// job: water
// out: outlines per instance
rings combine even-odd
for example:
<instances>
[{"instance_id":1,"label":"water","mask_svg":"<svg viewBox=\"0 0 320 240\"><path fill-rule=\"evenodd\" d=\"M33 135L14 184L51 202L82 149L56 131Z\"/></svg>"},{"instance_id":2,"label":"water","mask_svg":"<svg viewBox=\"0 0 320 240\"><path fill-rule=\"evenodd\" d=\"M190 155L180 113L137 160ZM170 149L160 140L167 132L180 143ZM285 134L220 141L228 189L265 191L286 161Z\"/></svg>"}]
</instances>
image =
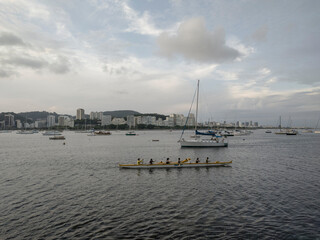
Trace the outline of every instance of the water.
<instances>
[{"instance_id":1,"label":"water","mask_svg":"<svg viewBox=\"0 0 320 240\"><path fill-rule=\"evenodd\" d=\"M66 141L53 141L41 134L23 135L12 133L0 133L0 239L214 239L320 239L320 147L320 134L305 134L294 136L284 136L266 133L262 130L257 130L251 136L229 137L229 148L205 149L181 149L177 141L181 134L177 131L140 131L138 136L124 136L125 132L115 132L110 136L102 136L90 137L85 134L65 132ZM223 161L233 160L232 167L225 167L194 169L181 169L127 170L118 168L117 163L134 163L138 157L148 160L152 157L155 161L190 157ZM160 142L152 142L156 138Z\"/></svg>"}]
</instances>

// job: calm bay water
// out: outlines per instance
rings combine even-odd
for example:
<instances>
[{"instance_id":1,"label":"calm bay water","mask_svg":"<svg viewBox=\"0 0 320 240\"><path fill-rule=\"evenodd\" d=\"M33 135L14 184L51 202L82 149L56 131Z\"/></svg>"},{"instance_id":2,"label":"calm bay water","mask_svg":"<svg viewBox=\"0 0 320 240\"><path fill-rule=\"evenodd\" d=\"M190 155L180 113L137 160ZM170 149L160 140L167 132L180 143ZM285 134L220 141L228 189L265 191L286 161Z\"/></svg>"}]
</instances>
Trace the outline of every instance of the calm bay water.
<instances>
[{"instance_id":1,"label":"calm bay water","mask_svg":"<svg viewBox=\"0 0 320 240\"><path fill-rule=\"evenodd\" d=\"M213 149L181 149L177 141L181 134L177 131L140 131L138 136L125 136L125 132L115 132L110 136L100 136L90 137L85 134L64 131L66 141L51 141L48 137L41 134L21 135L14 133L0 133L0 239L214 239L320 239L320 134L303 134L295 136L284 136L266 133L262 130L256 130L251 136L229 137L229 147ZM203 160L207 157L213 160L226 161L234 160L231 167L187 169L120 170L117 163L134 163L138 157L148 160L152 158L156 161L189 157ZM160 142L152 142L156 138Z\"/></svg>"}]
</instances>

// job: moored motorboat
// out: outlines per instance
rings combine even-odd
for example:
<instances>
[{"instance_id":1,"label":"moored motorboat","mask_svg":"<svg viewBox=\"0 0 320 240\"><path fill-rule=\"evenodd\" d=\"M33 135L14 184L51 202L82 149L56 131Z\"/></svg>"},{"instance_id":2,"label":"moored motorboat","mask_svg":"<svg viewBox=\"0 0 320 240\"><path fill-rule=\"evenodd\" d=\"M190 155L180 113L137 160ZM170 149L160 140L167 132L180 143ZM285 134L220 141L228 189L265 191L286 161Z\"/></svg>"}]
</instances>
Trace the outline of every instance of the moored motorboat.
<instances>
[{"instance_id":1,"label":"moored motorboat","mask_svg":"<svg viewBox=\"0 0 320 240\"><path fill-rule=\"evenodd\" d=\"M130 131L126 133L126 136L136 136L136 133L134 131Z\"/></svg>"},{"instance_id":2,"label":"moored motorboat","mask_svg":"<svg viewBox=\"0 0 320 240\"><path fill-rule=\"evenodd\" d=\"M111 135L111 132L107 131L95 131L94 134L97 135Z\"/></svg>"},{"instance_id":3,"label":"moored motorboat","mask_svg":"<svg viewBox=\"0 0 320 240\"><path fill-rule=\"evenodd\" d=\"M65 140L65 137L63 136L52 136L54 137L49 137L50 140Z\"/></svg>"}]
</instances>

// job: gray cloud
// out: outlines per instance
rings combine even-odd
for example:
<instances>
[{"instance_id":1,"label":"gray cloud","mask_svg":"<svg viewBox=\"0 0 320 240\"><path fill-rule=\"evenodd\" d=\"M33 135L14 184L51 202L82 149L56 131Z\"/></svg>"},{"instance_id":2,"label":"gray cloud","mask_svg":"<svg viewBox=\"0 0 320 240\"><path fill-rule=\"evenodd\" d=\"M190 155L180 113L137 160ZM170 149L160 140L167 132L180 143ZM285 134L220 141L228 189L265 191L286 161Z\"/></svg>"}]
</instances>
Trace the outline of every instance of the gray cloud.
<instances>
[{"instance_id":1,"label":"gray cloud","mask_svg":"<svg viewBox=\"0 0 320 240\"><path fill-rule=\"evenodd\" d=\"M22 39L8 32L4 32L0 33L0 47L1 45L6 46L21 45L25 45L25 44Z\"/></svg>"},{"instance_id":2,"label":"gray cloud","mask_svg":"<svg viewBox=\"0 0 320 240\"><path fill-rule=\"evenodd\" d=\"M0 78L5 78L10 76L13 75L13 72L1 69L0 70Z\"/></svg>"},{"instance_id":3,"label":"gray cloud","mask_svg":"<svg viewBox=\"0 0 320 240\"><path fill-rule=\"evenodd\" d=\"M2 61L2 63L17 66L28 67L34 69L41 69L45 67L48 63L44 60L30 58L24 57L11 57L13 58L6 59Z\"/></svg>"},{"instance_id":4,"label":"gray cloud","mask_svg":"<svg viewBox=\"0 0 320 240\"><path fill-rule=\"evenodd\" d=\"M252 39L258 42L261 42L266 41L268 32L268 27L265 25L259 28L253 33L251 37L252 37Z\"/></svg>"},{"instance_id":5,"label":"gray cloud","mask_svg":"<svg viewBox=\"0 0 320 240\"><path fill-rule=\"evenodd\" d=\"M219 63L233 60L241 55L239 51L226 45L225 36L225 31L221 28L212 33L207 30L205 24L204 20L201 18L193 18L181 24L176 34L175 35L171 35L165 32L160 35L157 40L160 55L171 58L175 55L182 55L184 58L201 62L215 62Z\"/></svg>"},{"instance_id":6,"label":"gray cloud","mask_svg":"<svg viewBox=\"0 0 320 240\"><path fill-rule=\"evenodd\" d=\"M70 70L70 63L68 59L62 56L59 56L56 62L53 63L49 65L49 70L57 74L64 74L69 72Z\"/></svg>"}]
</instances>

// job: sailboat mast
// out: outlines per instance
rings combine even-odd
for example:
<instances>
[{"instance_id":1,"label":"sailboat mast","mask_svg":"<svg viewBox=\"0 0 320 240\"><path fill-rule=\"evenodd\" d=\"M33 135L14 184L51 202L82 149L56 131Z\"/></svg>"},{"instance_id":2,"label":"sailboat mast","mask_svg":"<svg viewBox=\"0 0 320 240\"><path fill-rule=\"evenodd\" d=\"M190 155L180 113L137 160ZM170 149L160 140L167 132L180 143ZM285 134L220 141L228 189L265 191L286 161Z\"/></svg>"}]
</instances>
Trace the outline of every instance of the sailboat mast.
<instances>
[{"instance_id":1,"label":"sailboat mast","mask_svg":"<svg viewBox=\"0 0 320 240\"><path fill-rule=\"evenodd\" d=\"M197 122L198 116L198 107L199 93L199 81L201 80L198 80L197 87L197 99L196 110L195 125L195 132L197 129L197 124L198 120Z\"/></svg>"}]
</instances>

